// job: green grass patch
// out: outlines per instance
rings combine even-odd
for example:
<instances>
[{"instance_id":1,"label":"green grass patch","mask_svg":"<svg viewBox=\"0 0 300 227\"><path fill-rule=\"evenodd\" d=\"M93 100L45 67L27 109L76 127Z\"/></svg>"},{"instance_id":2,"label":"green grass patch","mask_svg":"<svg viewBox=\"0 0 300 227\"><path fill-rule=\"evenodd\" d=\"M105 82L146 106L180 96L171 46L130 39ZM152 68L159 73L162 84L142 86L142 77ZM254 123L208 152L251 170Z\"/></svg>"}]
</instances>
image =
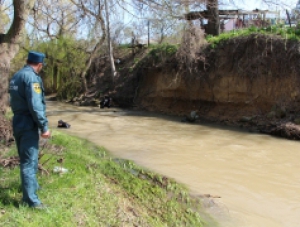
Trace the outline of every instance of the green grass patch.
<instances>
[{"instance_id":1,"label":"green grass patch","mask_svg":"<svg viewBox=\"0 0 300 227\"><path fill-rule=\"evenodd\" d=\"M98 147L84 140L58 132L54 131L52 139L45 146L41 146L42 155L39 162L46 171L40 172L38 176L39 185L43 188L37 193L44 204L49 205L48 209L39 211L20 205L21 196L19 176L19 168L0 168L0 221L3 226L28 226L32 227L45 226L61 226L65 227L72 226L172 226L217 226L208 215L203 219L204 214L198 199L191 197L187 189L183 186L170 179L142 168L130 161L113 158L104 148ZM61 167L68 169L67 173L61 174L52 172L55 166ZM6 156L13 156L17 153L14 146ZM64 159L63 164L57 163L58 159Z\"/></svg>"},{"instance_id":2,"label":"green grass patch","mask_svg":"<svg viewBox=\"0 0 300 227\"><path fill-rule=\"evenodd\" d=\"M176 45L164 44L159 45L151 46L151 51L150 49L149 54L156 62L160 61L165 58L169 57L173 55L177 52L178 48L178 46Z\"/></svg>"},{"instance_id":3,"label":"green grass patch","mask_svg":"<svg viewBox=\"0 0 300 227\"><path fill-rule=\"evenodd\" d=\"M292 40L300 40L300 29L297 27L289 27L281 25L272 25L274 26L270 26L263 28L259 28L254 26L247 28L243 29L233 30L229 32L222 33L218 36L207 35L206 40L210 43L212 48L214 48L224 41L228 40L235 37L248 36L252 34L257 34L274 35L278 35L285 39Z\"/></svg>"}]
</instances>

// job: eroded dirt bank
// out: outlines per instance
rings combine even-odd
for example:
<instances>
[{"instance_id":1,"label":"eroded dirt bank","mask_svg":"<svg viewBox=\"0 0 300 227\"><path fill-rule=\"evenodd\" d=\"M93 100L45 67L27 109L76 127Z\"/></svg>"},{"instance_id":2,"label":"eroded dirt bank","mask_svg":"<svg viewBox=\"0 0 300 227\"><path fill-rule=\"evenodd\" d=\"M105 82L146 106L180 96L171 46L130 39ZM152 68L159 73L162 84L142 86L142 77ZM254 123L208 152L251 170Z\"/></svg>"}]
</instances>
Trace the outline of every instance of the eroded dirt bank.
<instances>
[{"instance_id":1,"label":"eroded dirt bank","mask_svg":"<svg viewBox=\"0 0 300 227\"><path fill-rule=\"evenodd\" d=\"M300 66L299 43L295 41L289 41L278 37L259 35L251 35L251 36L235 38L220 44L214 49L208 47L200 51L194 61L188 67L183 65L180 58L173 57L160 64L155 64L150 60L126 78L128 83L124 82L112 93L114 100L122 106L131 102L141 108L148 110L169 113L176 115L184 115L195 109L202 119L221 122L225 124L247 127L253 130L294 139L300 139L300 127L296 124L300 123L299 101L300 97Z\"/></svg>"}]
</instances>

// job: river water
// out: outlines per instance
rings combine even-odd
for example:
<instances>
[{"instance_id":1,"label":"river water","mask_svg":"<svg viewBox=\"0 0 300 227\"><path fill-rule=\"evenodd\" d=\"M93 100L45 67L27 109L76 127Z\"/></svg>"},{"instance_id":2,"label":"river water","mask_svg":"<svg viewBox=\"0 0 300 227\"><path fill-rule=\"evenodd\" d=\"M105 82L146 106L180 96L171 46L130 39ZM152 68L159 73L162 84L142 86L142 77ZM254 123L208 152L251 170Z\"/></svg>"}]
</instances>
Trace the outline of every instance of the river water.
<instances>
[{"instance_id":1,"label":"river water","mask_svg":"<svg viewBox=\"0 0 300 227\"><path fill-rule=\"evenodd\" d=\"M265 135L245 132L229 128L205 124L189 124L180 122L180 118L164 116L151 113L136 111L130 111L112 108L108 109L102 109L94 107L78 107L56 102L47 102L47 109L50 126L56 129L57 121L61 119L71 124L71 129L60 129L73 135L85 138L98 145L103 146L111 152L114 156L131 160L142 166L172 178L188 186L194 194L210 194L217 197L207 203L207 209L220 223L221 227L300 227L300 142L286 140Z\"/></svg>"}]
</instances>

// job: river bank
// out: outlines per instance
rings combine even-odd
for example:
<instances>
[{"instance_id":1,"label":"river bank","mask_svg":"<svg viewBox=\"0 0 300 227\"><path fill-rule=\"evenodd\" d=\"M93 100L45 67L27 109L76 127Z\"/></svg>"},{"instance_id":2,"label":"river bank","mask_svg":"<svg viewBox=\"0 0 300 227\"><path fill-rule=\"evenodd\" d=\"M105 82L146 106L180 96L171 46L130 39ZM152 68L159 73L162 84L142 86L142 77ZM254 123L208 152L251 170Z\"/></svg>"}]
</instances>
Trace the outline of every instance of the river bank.
<instances>
[{"instance_id":1,"label":"river bank","mask_svg":"<svg viewBox=\"0 0 300 227\"><path fill-rule=\"evenodd\" d=\"M19 169L16 162L11 162L7 159L7 168L1 167L0 214L1 223L8 227L20 224L24 226L52 226L55 222L55 226L81 226L85 225L96 226L179 226L214 227L218 225L204 210L201 204L202 197L191 196L185 187L177 183L172 179L140 167L131 161L113 157L106 149L96 146L85 140L74 137L52 129L53 137L48 141L42 141L39 162L41 170L38 175L39 183L43 188L38 194L42 201L49 206L45 212L36 212L20 204L21 196L19 189ZM16 149L12 145L10 151L0 158L10 157L16 155ZM65 172L53 171L58 168L62 168ZM57 163L58 158L64 162Z\"/></svg>"}]
</instances>

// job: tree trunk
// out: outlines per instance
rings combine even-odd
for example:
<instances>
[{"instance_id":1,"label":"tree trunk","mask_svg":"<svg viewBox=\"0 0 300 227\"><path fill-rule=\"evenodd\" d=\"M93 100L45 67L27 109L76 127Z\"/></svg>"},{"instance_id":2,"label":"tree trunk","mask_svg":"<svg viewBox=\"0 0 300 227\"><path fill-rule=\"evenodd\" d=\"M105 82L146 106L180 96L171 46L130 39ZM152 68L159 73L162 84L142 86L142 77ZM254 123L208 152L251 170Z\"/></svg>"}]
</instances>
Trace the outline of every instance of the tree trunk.
<instances>
[{"instance_id":1,"label":"tree trunk","mask_svg":"<svg viewBox=\"0 0 300 227\"><path fill-rule=\"evenodd\" d=\"M106 17L107 33L107 37L109 53L109 56L111 64L111 70L112 76L113 78L116 74L116 71L114 61L113 53L113 49L110 36L110 30L109 13L107 0L105 0L105 5Z\"/></svg>"},{"instance_id":2,"label":"tree trunk","mask_svg":"<svg viewBox=\"0 0 300 227\"><path fill-rule=\"evenodd\" d=\"M81 73L82 87L82 92L85 93L88 91L87 80L86 76L87 72L87 71L89 68L91 64L91 57L90 57L85 68Z\"/></svg>"},{"instance_id":3,"label":"tree trunk","mask_svg":"<svg viewBox=\"0 0 300 227\"><path fill-rule=\"evenodd\" d=\"M29 13L32 8L34 4L35 0L14 0L13 5L14 9L13 22L11 26L6 34L0 34L0 114L4 114L6 112L8 105L8 84L10 65L11 60L15 57L19 50L19 45L24 33L25 28L25 24L27 20Z\"/></svg>"},{"instance_id":4,"label":"tree trunk","mask_svg":"<svg viewBox=\"0 0 300 227\"><path fill-rule=\"evenodd\" d=\"M219 17L218 4L218 0L208 0L207 3L207 10L210 16L209 15L208 22L206 32L208 34L216 36L219 35L219 30L220 24Z\"/></svg>"},{"instance_id":5,"label":"tree trunk","mask_svg":"<svg viewBox=\"0 0 300 227\"><path fill-rule=\"evenodd\" d=\"M14 57L18 50L18 46L13 44L4 43L0 43L0 114L4 114L8 106L8 80L9 76L10 62L13 57Z\"/></svg>"}]
</instances>

